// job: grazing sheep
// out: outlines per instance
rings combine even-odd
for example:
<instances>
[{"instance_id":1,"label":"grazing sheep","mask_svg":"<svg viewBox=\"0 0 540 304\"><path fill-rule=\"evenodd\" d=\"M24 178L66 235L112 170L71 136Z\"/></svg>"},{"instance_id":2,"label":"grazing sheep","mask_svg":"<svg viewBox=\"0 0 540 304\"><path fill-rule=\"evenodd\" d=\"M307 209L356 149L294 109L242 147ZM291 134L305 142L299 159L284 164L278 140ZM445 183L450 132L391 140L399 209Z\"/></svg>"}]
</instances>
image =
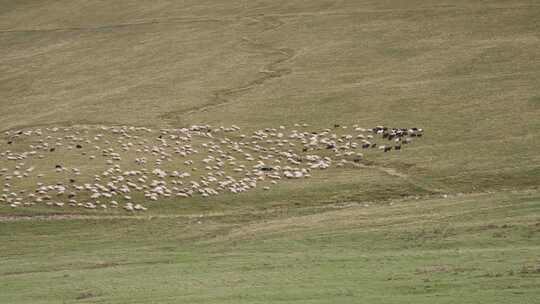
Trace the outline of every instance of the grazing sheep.
<instances>
[{"instance_id":1,"label":"grazing sheep","mask_svg":"<svg viewBox=\"0 0 540 304\"><path fill-rule=\"evenodd\" d=\"M333 129L296 131L287 129L283 126L258 130L249 136L238 134L233 138L225 135L240 131L238 127L213 127L205 125L174 129L153 130L145 128L123 126L119 127L49 128L41 130L23 130L19 134L9 133L10 141L19 150L17 138L38 137L29 147L30 149L22 152L0 151L0 164L13 169L0 170L0 176L7 182L4 191L10 195L0 196L1 202L20 207L42 204L57 207L71 206L92 209L120 208L115 199L131 200L131 195L144 195L148 200L157 201L171 197L208 197L226 192L239 193L257 188L258 182L268 180L272 185L287 179L309 178L311 169L323 170L332 167L343 167L350 163L360 163L364 158L361 153L355 153L355 148L376 148L378 143L372 134L345 134L347 127L335 124ZM104 161L92 165L103 169L93 177L74 167L73 159L67 157L64 164L55 166L56 171L69 174L66 186L62 182L64 175L46 175L41 172L42 162L50 161L44 151L54 152L58 147L66 147L66 156L74 146L80 154L95 160L96 155L91 155L92 150L99 151ZM402 144L409 144L413 137L421 137L423 130L418 128L404 129L380 126L370 129L363 129L353 124L354 131L381 134L383 139L394 140L394 146L380 146L381 151L400 150ZM22 188L18 179L40 179L35 192ZM122 207L129 211L143 211L147 208L139 204L127 203ZM91 202L78 202L75 197L89 197ZM37 166L27 167L21 161L27 159ZM100 146L82 147L93 142L101 142ZM104 204L97 200L104 198L112 203ZM189 168L197 172L192 176L186 172ZM129 163L121 161L126 157L135 161ZM202 173L197 174L201 164L204 169ZM307 124L295 124L299 127L306 128ZM16 162L13 167L6 165L10 162ZM137 166L138 170L133 170L129 167Z\"/></svg>"}]
</instances>

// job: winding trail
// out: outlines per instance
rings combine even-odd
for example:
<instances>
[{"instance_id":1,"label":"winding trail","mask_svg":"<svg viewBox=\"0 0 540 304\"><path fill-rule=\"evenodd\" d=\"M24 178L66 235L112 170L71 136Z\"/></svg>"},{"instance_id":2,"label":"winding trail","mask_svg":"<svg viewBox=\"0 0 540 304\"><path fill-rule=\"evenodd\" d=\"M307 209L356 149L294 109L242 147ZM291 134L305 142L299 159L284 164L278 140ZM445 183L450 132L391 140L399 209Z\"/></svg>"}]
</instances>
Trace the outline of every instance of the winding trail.
<instances>
[{"instance_id":1,"label":"winding trail","mask_svg":"<svg viewBox=\"0 0 540 304\"><path fill-rule=\"evenodd\" d=\"M463 7L438 5L432 6L409 8L385 8L373 9L332 10L280 13L271 13L263 15L259 14L250 16L202 16L182 17L142 19L137 22L120 23L80 27L82 26L66 27L40 28L26 28L0 29L0 34L5 33L21 33L44 32L73 31L88 31L137 26L160 24L185 23L218 22L235 21L242 18L250 18L256 20L260 17L267 19L263 21L273 20L280 25L261 31L273 30L285 23L279 18L308 18L324 16L350 16L373 13L401 13L431 11L446 11L459 12L474 9L474 7ZM481 6L476 10L527 10L540 8L540 5L534 4L512 5L501 5L493 4L486 6Z\"/></svg>"},{"instance_id":2,"label":"winding trail","mask_svg":"<svg viewBox=\"0 0 540 304\"><path fill-rule=\"evenodd\" d=\"M214 22L212 23L233 22L238 18L229 17L231 18L171 18L163 19L143 20L136 22L109 24L90 26L59 27L49 28L38 28L16 29L0 29L0 34L21 33L40 33L57 32L80 31L96 31L126 28L163 24L180 24L203 23Z\"/></svg>"},{"instance_id":3,"label":"winding trail","mask_svg":"<svg viewBox=\"0 0 540 304\"><path fill-rule=\"evenodd\" d=\"M257 87L262 85L267 81L276 78L280 78L293 72L290 68L279 68L278 66L294 57L296 53L292 48L269 48L264 43L260 43L246 37L242 37L241 42L249 48L255 49L269 56L278 56L278 58L262 67L258 72L259 76L252 80L242 85L230 88L213 91L211 99L208 103L177 111L172 111L160 116L161 119L167 120L172 124L179 116L191 114L198 112L205 111L228 104L235 100L231 97L236 94L244 93ZM264 28L258 33L260 34L270 30L274 30L282 26L284 22L275 17L270 18L264 17L261 19L251 18L262 23Z\"/></svg>"},{"instance_id":4,"label":"winding trail","mask_svg":"<svg viewBox=\"0 0 540 304\"><path fill-rule=\"evenodd\" d=\"M130 214L126 215L114 214L52 214L48 215L44 214L36 215L0 215L0 224L4 223L34 221L55 221L78 220L92 220L96 221L117 220L135 220L146 221L156 219L173 219L184 220L196 225L199 220L207 221L217 217L232 216L262 216L267 215L269 220L276 215L289 213L289 209L281 207L274 207L266 210L259 210L239 211L234 209L227 211L218 211L202 213L180 214L158 214L144 215ZM291 217L316 216L329 212L345 209L362 209L369 208L366 203L371 205L380 207L399 203L416 202L433 199L445 199L449 198L448 203L453 205L455 202L452 198L458 197L465 198L472 198L485 195L493 195L497 193L507 193L515 195L521 195L538 194L538 188L525 188L521 189L494 191L481 191L465 193L451 193L444 197L442 193L428 193L421 195L414 195L386 200L375 201L371 200L354 200L343 202L338 202L312 206L296 207L293 209L298 212Z\"/></svg>"}]
</instances>

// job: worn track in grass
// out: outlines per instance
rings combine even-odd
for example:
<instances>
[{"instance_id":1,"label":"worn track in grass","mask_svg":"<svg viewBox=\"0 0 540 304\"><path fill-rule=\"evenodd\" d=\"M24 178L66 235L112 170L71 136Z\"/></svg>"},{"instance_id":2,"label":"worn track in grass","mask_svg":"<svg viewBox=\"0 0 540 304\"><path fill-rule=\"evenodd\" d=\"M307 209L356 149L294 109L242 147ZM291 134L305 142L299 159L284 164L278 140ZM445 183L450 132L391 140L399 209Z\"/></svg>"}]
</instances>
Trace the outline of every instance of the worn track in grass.
<instances>
[{"instance_id":1,"label":"worn track in grass","mask_svg":"<svg viewBox=\"0 0 540 304\"><path fill-rule=\"evenodd\" d=\"M293 71L289 68L279 68L279 65L289 60L295 56L295 50L288 48L272 48L263 43L260 43L244 36L241 40L240 45L244 45L249 51L254 50L270 57L278 56L279 58L263 66L259 71L259 76L248 82L239 86L231 88L217 90L213 92L210 102L180 111L175 111L162 115L161 118L172 122L172 125L180 117L184 115L189 115L201 111L207 111L213 108L225 105L234 101L233 96L239 94L246 92L264 84L265 82L275 78L279 78L289 74ZM258 33L260 34L269 31L275 30L284 25L283 21L276 17L267 18L263 17L259 18L249 17L262 24L263 29Z\"/></svg>"}]
</instances>

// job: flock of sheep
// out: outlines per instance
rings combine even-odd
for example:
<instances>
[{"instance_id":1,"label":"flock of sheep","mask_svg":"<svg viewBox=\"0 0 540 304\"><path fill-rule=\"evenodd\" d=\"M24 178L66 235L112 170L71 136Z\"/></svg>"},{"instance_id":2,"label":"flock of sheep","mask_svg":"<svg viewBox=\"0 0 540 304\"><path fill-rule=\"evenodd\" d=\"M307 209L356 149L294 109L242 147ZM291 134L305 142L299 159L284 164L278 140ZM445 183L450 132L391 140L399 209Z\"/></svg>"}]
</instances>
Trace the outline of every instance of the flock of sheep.
<instances>
[{"instance_id":1,"label":"flock of sheep","mask_svg":"<svg viewBox=\"0 0 540 304\"><path fill-rule=\"evenodd\" d=\"M170 198L207 197L227 193L242 193L259 187L268 191L272 185L286 179L300 179L309 178L314 170L322 170L333 166L340 167L361 162L365 151L383 151L400 150L416 138L424 136L421 128L388 128L381 126L366 129L355 125L351 127L336 125L331 129L310 132L307 124L296 124L292 127L267 128L243 134L238 126L224 127L214 127L207 125L195 125L188 128L154 130L143 127L115 126L90 126L56 127L11 131L5 132L5 140L0 151L0 177L3 181L0 196L0 204L7 204L13 208L37 205L56 207L76 207L92 209L124 208L129 211L145 211L149 202Z\"/></svg>"}]
</instances>

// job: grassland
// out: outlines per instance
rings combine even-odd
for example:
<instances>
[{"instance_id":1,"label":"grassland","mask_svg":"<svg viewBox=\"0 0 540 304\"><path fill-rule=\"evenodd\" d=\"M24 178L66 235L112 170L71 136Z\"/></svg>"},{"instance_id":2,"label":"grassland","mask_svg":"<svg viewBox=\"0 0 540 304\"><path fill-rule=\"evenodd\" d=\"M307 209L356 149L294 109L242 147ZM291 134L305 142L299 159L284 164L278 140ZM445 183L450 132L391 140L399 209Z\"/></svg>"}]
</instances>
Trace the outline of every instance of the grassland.
<instances>
[{"instance_id":1,"label":"grassland","mask_svg":"<svg viewBox=\"0 0 540 304\"><path fill-rule=\"evenodd\" d=\"M157 202L146 214L136 216L110 211L72 213L50 208L13 209L0 204L0 303L397 303L537 303L540 296L540 155L540 30L538 2L522 0L500 1L151 1L15 1L0 1L0 130L57 125L94 124L175 127L198 123L237 125L247 130L304 122L322 128L335 124L418 126L427 130L423 140L399 153L370 155L371 165L361 170L330 170L317 174L309 181L289 181L267 192L261 191L181 202Z\"/></svg>"},{"instance_id":2,"label":"grassland","mask_svg":"<svg viewBox=\"0 0 540 304\"><path fill-rule=\"evenodd\" d=\"M405 200L369 206L359 204L327 205L323 208L286 208L255 214L232 213L192 218L184 216L162 218L61 220L51 221L19 221L1 224L3 249L0 279L0 302L5 303L177 303L362 303L366 302L381 303L536 303L540 286L538 251L540 247L540 196L536 193L520 193L472 195L442 199Z\"/></svg>"}]
</instances>

